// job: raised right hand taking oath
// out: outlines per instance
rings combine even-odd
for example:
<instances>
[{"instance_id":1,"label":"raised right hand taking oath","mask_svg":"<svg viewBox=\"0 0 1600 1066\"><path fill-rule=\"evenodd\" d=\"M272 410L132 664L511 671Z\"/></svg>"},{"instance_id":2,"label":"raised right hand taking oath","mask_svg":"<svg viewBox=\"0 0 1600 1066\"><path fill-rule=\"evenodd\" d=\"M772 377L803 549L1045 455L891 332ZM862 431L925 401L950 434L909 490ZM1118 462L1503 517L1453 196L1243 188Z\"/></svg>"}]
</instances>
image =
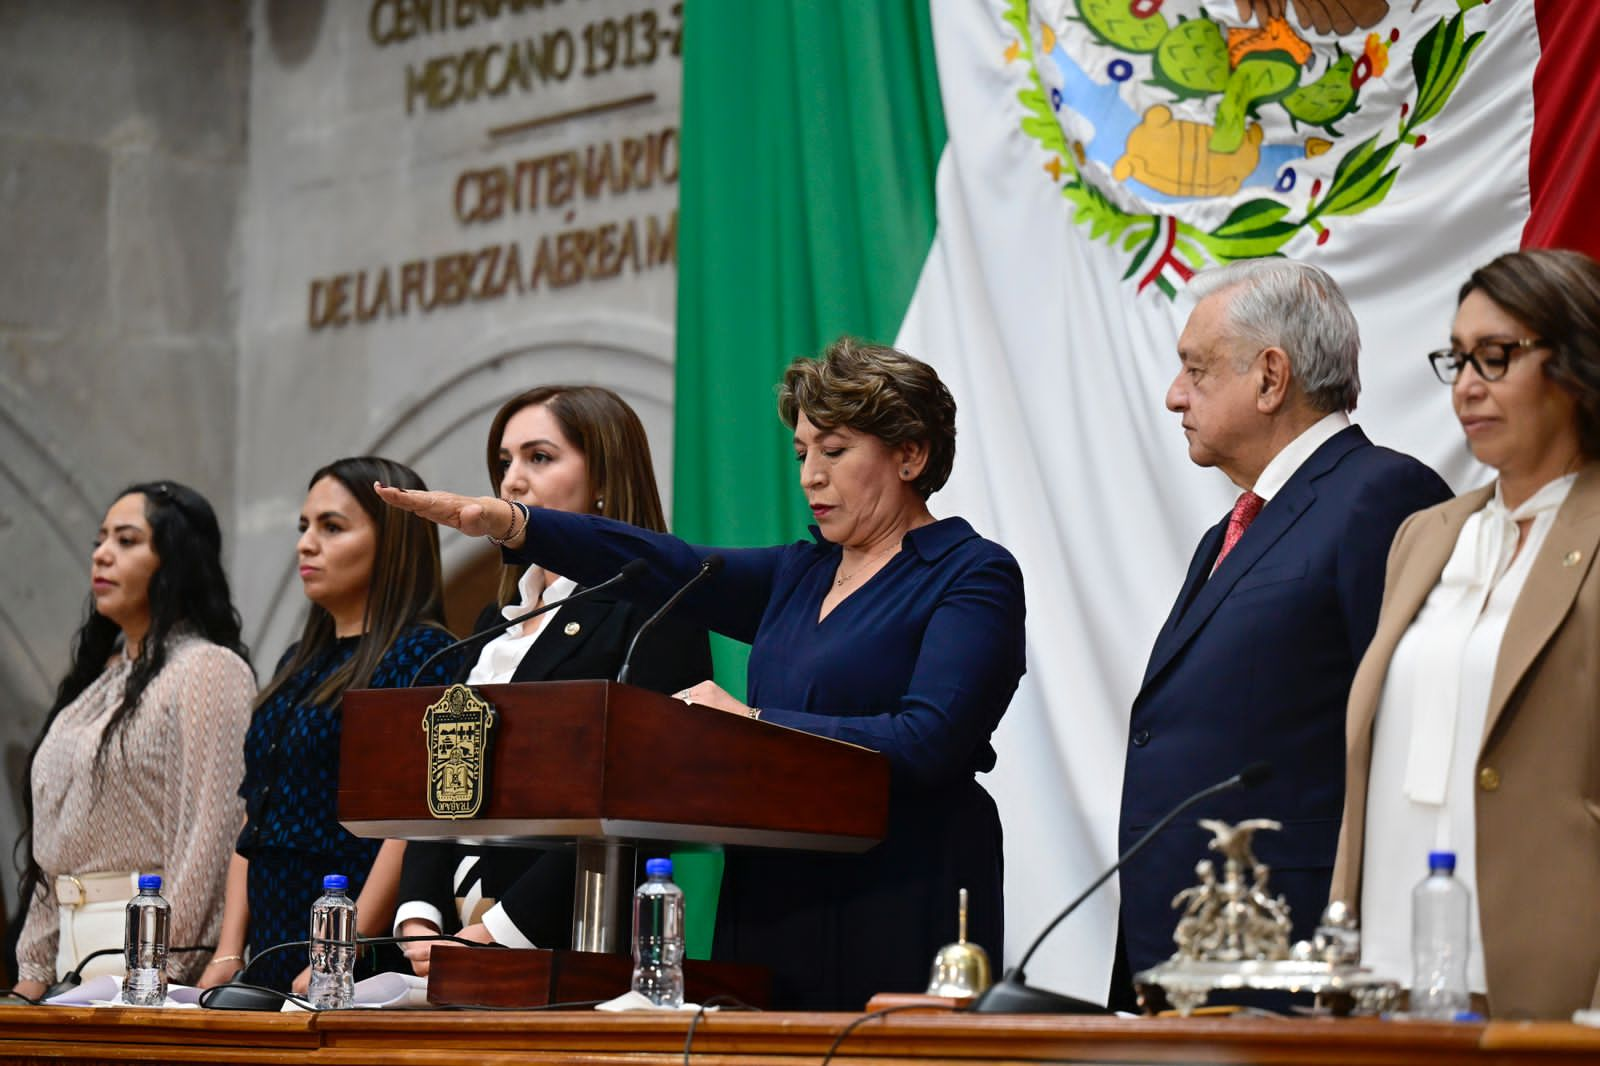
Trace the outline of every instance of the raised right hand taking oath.
<instances>
[{"instance_id":1,"label":"raised right hand taking oath","mask_svg":"<svg viewBox=\"0 0 1600 1066\"><path fill-rule=\"evenodd\" d=\"M375 491L389 505L418 515L437 524L457 529L470 536L486 536L494 538L511 547L519 546L522 540L521 517L511 503L493 496L466 496L448 492L399 489L375 483Z\"/></svg>"}]
</instances>

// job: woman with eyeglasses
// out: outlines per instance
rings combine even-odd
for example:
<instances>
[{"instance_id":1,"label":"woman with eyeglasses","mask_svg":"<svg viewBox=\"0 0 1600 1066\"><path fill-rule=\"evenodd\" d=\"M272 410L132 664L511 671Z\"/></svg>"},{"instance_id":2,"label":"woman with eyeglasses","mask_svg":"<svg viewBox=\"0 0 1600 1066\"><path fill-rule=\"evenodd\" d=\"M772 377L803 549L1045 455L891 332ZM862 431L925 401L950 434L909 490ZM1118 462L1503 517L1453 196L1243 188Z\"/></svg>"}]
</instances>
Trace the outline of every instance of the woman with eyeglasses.
<instances>
[{"instance_id":1,"label":"woman with eyeglasses","mask_svg":"<svg viewBox=\"0 0 1600 1066\"><path fill-rule=\"evenodd\" d=\"M1379 626L1353 682L1348 709L1347 794L1332 896L1360 908L1364 962L1379 974L1409 985L1411 893L1434 849L1457 853L1456 875L1473 893L1468 983L1497 1017L1564 1017L1596 1003L1600 958L1600 689L1600 477L1600 264L1578 252L1539 250L1504 255L1473 273L1461 290L1449 349L1430 355L1474 455L1497 474L1491 484L1408 518L1391 549Z\"/></svg>"}]
</instances>

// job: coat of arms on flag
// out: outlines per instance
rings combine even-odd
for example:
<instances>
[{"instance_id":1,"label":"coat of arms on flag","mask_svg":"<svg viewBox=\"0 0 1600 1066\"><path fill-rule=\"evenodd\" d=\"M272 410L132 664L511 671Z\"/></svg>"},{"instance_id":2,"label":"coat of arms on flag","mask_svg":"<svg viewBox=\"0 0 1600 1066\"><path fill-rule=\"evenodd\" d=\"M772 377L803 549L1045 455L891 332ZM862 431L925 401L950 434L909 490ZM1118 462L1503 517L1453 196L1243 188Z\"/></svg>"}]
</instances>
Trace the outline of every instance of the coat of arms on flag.
<instances>
[{"instance_id":1,"label":"coat of arms on flag","mask_svg":"<svg viewBox=\"0 0 1600 1066\"><path fill-rule=\"evenodd\" d=\"M1485 31L1468 32L1468 13L1483 0L1430 0L1408 5L1381 0L1079 0L1011 0L1005 19L1015 34L1004 59L1029 65L1022 130L1048 153L1043 167L1071 206L1074 221L1127 256L1126 279L1172 296L1194 272L1211 264L1275 254L1302 234L1320 246L1336 234L1339 216L1357 215L1381 204L1399 178L1409 155L1429 141L1424 127L1444 110Z\"/></svg>"}]
</instances>

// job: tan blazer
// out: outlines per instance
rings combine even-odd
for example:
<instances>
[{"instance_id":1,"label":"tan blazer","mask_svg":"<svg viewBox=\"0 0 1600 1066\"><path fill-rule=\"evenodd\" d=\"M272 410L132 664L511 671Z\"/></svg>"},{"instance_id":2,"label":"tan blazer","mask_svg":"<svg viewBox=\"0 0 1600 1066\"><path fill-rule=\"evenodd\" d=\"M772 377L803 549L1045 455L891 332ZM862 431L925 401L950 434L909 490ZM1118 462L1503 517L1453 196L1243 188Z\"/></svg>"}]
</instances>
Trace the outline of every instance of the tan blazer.
<instances>
[{"instance_id":1,"label":"tan blazer","mask_svg":"<svg viewBox=\"0 0 1600 1066\"><path fill-rule=\"evenodd\" d=\"M1562 1017L1600 1002L1600 681L1600 493L1600 462L1584 467L1555 519L1511 614L1497 662L1479 755L1475 800L1478 893L1490 1009L1496 1017ZM1347 797L1331 895L1358 907L1373 727L1391 655L1441 575L1466 518L1487 503L1492 485L1414 515L1401 526L1391 549L1378 627L1354 678L1347 710Z\"/></svg>"}]
</instances>

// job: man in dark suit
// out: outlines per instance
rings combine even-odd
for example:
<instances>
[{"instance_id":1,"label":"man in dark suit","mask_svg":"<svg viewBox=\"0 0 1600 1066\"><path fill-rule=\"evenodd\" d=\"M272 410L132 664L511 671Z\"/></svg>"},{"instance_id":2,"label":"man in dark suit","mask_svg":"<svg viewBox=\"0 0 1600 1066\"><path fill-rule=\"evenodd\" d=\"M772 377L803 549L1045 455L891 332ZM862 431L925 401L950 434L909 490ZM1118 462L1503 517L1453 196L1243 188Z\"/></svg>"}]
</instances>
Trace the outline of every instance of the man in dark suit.
<instances>
[{"instance_id":1,"label":"man in dark suit","mask_svg":"<svg viewBox=\"0 0 1600 1066\"><path fill-rule=\"evenodd\" d=\"M1180 800L1260 759L1275 771L1265 786L1218 797L1166 831L1122 871L1121 931L1112 1003L1128 1002L1130 976L1173 954L1174 895L1195 882L1194 867L1206 854L1207 837L1194 818L1277 818L1284 828L1255 835L1256 856L1271 868L1271 887L1289 900L1296 938L1308 935L1326 904L1342 809L1345 705L1354 671L1376 627L1389 545L1403 518L1452 495L1438 475L1413 458L1374 445L1347 417L1359 394L1357 324L1337 284L1319 268L1277 258L1236 263L1198 276L1190 286L1198 301L1179 340L1180 369L1165 400L1181 417L1192 462L1221 470L1242 492L1232 512L1203 536L1169 617L1156 640L1131 716L1119 831L1120 851Z\"/></svg>"}]
</instances>

